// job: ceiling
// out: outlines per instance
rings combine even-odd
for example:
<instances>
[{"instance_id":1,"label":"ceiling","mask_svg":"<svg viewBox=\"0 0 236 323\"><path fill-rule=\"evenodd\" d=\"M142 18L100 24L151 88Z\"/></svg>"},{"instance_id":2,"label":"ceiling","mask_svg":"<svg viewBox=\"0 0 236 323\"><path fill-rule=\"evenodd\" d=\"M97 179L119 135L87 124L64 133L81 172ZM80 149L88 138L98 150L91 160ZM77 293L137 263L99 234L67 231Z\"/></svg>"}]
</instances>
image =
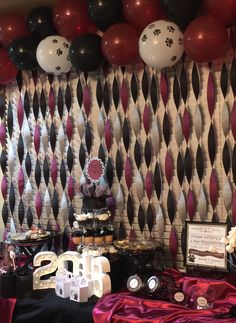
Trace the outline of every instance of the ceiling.
<instances>
[{"instance_id":1,"label":"ceiling","mask_svg":"<svg viewBox=\"0 0 236 323\"><path fill-rule=\"evenodd\" d=\"M26 15L30 12L29 11L36 7L41 6L53 7L53 5L58 0L0 0L0 15L11 13L17 13L21 14Z\"/></svg>"}]
</instances>

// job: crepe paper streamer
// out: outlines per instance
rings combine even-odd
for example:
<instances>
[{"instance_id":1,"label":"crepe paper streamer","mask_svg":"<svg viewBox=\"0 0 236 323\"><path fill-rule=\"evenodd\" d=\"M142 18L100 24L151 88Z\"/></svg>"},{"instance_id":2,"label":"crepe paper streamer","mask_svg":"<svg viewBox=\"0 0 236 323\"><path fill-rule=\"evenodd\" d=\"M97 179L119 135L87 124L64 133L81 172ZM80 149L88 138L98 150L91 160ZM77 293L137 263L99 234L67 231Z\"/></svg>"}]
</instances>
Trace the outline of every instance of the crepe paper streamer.
<instances>
[{"instance_id":1,"label":"crepe paper streamer","mask_svg":"<svg viewBox=\"0 0 236 323\"><path fill-rule=\"evenodd\" d=\"M66 170L65 164L63 159L61 162L60 169L60 179L63 190L65 189L66 183L66 177L67 179Z\"/></svg>"},{"instance_id":2,"label":"crepe paper streamer","mask_svg":"<svg viewBox=\"0 0 236 323\"><path fill-rule=\"evenodd\" d=\"M129 148L130 142L130 135L128 122L126 118L124 119L123 128L123 140L126 151L127 153Z\"/></svg>"},{"instance_id":3,"label":"crepe paper streamer","mask_svg":"<svg viewBox=\"0 0 236 323\"><path fill-rule=\"evenodd\" d=\"M203 132L203 123L200 107L198 103L196 106L196 107L193 120L194 128L196 135L196 136L198 140L199 141Z\"/></svg>"},{"instance_id":4,"label":"crepe paper streamer","mask_svg":"<svg viewBox=\"0 0 236 323\"><path fill-rule=\"evenodd\" d=\"M46 104L46 100L44 92L44 90L42 90L40 96L40 106L42 115L44 120L45 120L47 108Z\"/></svg>"},{"instance_id":5,"label":"crepe paper streamer","mask_svg":"<svg viewBox=\"0 0 236 323\"><path fill-rule=\"evenodd\" d=\"M3 175L6 171L7 167L7 153L5 149L2 149L2 151L0 157L0 162L1 168Z\"/></svg>"},{"instance_id":6,"label":"crepe paper streamer","mask_svg":"<svg viewBox=\"0 0 236 323\"><path fill-rule=\"evenodd\" d=\"M65 151L65 138L66 138L63 125L61 123L61 125L58 132L58 139L59 145L61 156L63 156Z\"/></svg>"},{"instance_id":7,"label":"crepe paper streamer","mask_svg":"<svg viewBox=\"0 0 236 323\"><path fill-rule=\"evenodd\" d=\"M214 114L215 102L215 86L212 74L210 71L208 78L207 87L207 100L209 113L212 119L213 112Z\"/></svg>"},{"instance_id":8,"label":"crepe paper streamer","mask_svg":"<svg viewBox=\"0 0 236 323\"><path fill-rule=\"evenodd\" d=\"M91 150L92 144L92 137L91 128L89 122L87 122L85 132L85 141L88 153L89 155Z\"/></svg>"},{"instance_id":9,"label":"crepe paper streamer","mask_svg":"<svg viewBox=\"0 0 236 323\"><path fill-rule=\"evenodd\" d=\"M62 120L64 112L64 102L62 90L60 87L58 91L57 102L57 107L60 118ZM53 107L52 108L53 110Z\"/></svg>"},{"instance_id":10,"label":"crepe paper streamer","mask_svg":"<svg viewBox=\"0 0 236 323\"><path fill-rule=\"evenodd\" d=\"M187 146L184 160L184 164L185 172L188 182L190 183L192 176L192 160L190 151L188 147Z\"/></svg>"},{"instance_id":11,"label":"crepe paper streamer","mask_svg":"<svg viewBox=\"0 0 236 323\"><path fill-rule=\"evenodd\" d=\"M138 140L136 139L134 147L134 156L136 165L139 170L141 164L142 158L142 154L140 144Z\"/></svg>"},{"instance_id":12,"label":"crepe paper streamer","mask_svg":"<svg viewBox=\"0 0 236 323\"><path fill-rule=\"evenodd\" d=\"M91 106L90 91L88 86L86 85L83 90L83 103L85 111L85 112L88 118L90 112Z\"/></svg>"},{"instance_id":13,"label":"crepe paper streamer","mask_svg":"<svg viewBox=\"0 0 236 323\"><path fill-rule=\"evenodd\" d=\"M13 146L12 142L9 142L8 145L8 167L11 179L13 176L15 165L15 155Z\"/></svg>"},{"instance_id":14,"label":"crepe paper streamer","mask_svg":"<svg viewBox=\"0 0 236 323\"><path fill-rule=\"evenodd\" d=\"M208 150L211 163L212 167L213 165L215 160L216 154L216 145L215 132L213 124L211 122L211 124L208 135Z\"/></svg>"},{"instance_id":15,"label":"crepe paper streamer","mask_svg":"<svg viewBox=\"0 0 236 323\"><path fill-rule=\"evenodd\" d=\"M121 125L119 115L117 111L113 125L113 132L117 145L119 144L121 137ZM101 137L100 138L101 140Z\"/></svg>"},{"instance_id":16,"label":"crepe paper streamer","mask_svg":"<svg viewBox=\"0 0 236 323\"><path fill-rule=\"evenodd\" d=\"M168 86L166 76L166 75L162 70L160 80L160 87L161 97L164 104L164 106L166 106L168 99Z\"/></svg>"},{"instance_id":17,"label":"crepe paper streamer","mask_svg":"<svg viewBox=\"0 0 236 323\"><path fill-rule=\"evenodd\" d=\"M78 115L77 124L78 131L81 141L83 137L85 132L85 122L82 111L80 110Z\"/></svg>"},{"instance_id":18,"label":"crepe paper streamer","mask_svg":"<svg viewBox=\"0 0 236 323\"><path fill-rule=\"evenodd\" d=\"M116 169L117 177L120 183L120 181L122 176L123 170L123 163L120 151L118 148L116 155Z\"/></svg>"},{"instance_id":19,"label":"crepe paper streamer","mask_svg":"<svg viewBox=\"0 0 236 323\"><path fill-rule=\"evenodd\" d=\"M169 244L171 256L174 263L176 262L178 251L178 239L177 234L174 228L175 227L172 227L170 233L169 240Z\"/></svg>"},{"instance_id":20,"label":"crepe paper streamer","mask_svg":"<svg viewBox=\"0 0 236 323\"><path fill-rule=\"evenodd\" d=\"M169 145L170 137L171 133L170 132L171 127L170 124L168 114L165 112L163 120L163 134L166 145L167 146Z\"/></svg>"},{"instance_id":21,"label":"crepe paper streamer","mask_svg":"<svg viewBox=\"0 0 236 323\"><path fill-rule=\"evenodd\" d=\"M160 141L161 143L160 133L159 129L158 124L155 120L153 120L151 132L151 140L153 152L154 155L157 156L160 150Z\"/></svg>"},{"instance_id":22,"label":"crepe paper streamer","mask_svg":"<svg viewBox=\"0 0 236 323\"><path fill-rule=\"evenodd\" d=\"M173 175L173 158L170 152L168 151L167 150L165 161L165 173L168 184L169 185L170 185Z\"/></svg>"},{"instance_id":23,"label":"crepe paper streamer","mask_svg":"<svg viewBox=\"0 0 236 323\"><path fill-rule=\"evenodd\" d=\"M86 183L86 179L84 174L82 171L79 183L80 185L81 186Z\"/></svg>"},{"instance_id":24,"label":"crepe paper streamer","mask_svg":"<svg viewBox=\"0 0 236 323\"><path fill-rule=\"evenodd\" d=\"M177 213L181 221L181 222L183 226L187 217L186 198L185 200L185 197L184 193L181 189L178 199L177 206Z\"/></svg>"},{"instance_id":25,"label":"crepe paper streamer","mask_svg":"<svg viewBox=\"0 0 236 323\"><path fill-rule=\"evenodd\" d=\"M230 118L231 130L235 141L236 139L236 99L233 104L233 106L231 112Z\"/></svg>"},{"instance_id":26,"label":"crepe paper streamer","mask_svg":"<svg viewBox=\"0 0 236 323\"><path fill-rule=\"evenodd\" d=\"M22 127L24 116L24 110L23 103L20 95L18 102L17 109L17 117L20 130L22 129Z\"/></svg>"},{"instance_id":27,"label":"crepe paper streamer","mask_svg":"<svg viewBox=\"0 0 236 323\"><path fill-rule=\"evenodd\" d=\"M204 162L203 153L200 145L198 145L198 147L196 157L196 163L197 173L200 181L201 183L203 178L204 172Z\"/></svg>"},{"instance_id":28,"label":"crepe paper streamer","mask_svg":"<svg viewBox=\"0 0 236 323\"><path fill-rule=\"evenodd\" d=\"M233 194L232 200L231 204L232 203L231 207L232 217L232 222L235 227L236 223L236 190Z\"/></svg>"},{"instance_id":29,"label":"crepe paper streamer","mask_svg":"<svg viewBox=\"0 0 236 323\"><path fill-rule=\"evenodd\" d=\"M134 190L136 193L138 200L141 201L144 195L144 189L143 180L139 171L137 171L134 184Z\"/></svg>"},{"instance_id":30,"label":"crepe paper streamer","mask_svg":"<svg viewBox=\"0 0 236 323\"><path fill-rule=\"evenodd\" d=\"M75 217L74 215L75 211L72 204L71 204L69 208L68 216L68 220L71 228L73 227L73 222L75 221Z\"/></svg>"},{"instance_id":31,"label":"crepe paper streamer","mask_svg":"<svg viewBox=\"0 0 236 323\"><path fill-rule=\"evenodd\" d=\"M201 221L205 221L207 217L207 209L208 207L207 200L203 185L201 185L200 191L197 200L197 210L199 214Z\"/></svg>"},{"instance_id":32,"label":"crepe paper streamer","mask_svg":"<svg viewBox=\"0 0 236 323\"><path fill-rule=\"evenodd\" d=\"M194 193L191 189L189 189L187 197L187 210L189 215L190 221L192 221L194 217L196 209L196 202L195 198Z\"/></svg>"},{"instance_id":33,"label":"crepe paper streamer","mask_svg":"<svg viewBox=\"0 0 236 323\"><path fill-rule=\"evenodd\" d=\"M228 178L225 178L223 185L222 195L224 203L227 212L228 214L231 206L232 196L232 189Z\"/></svg>"},{"instance_id":34,"label":"crepe paper streamer","mask_svg":"<svg viewBox=\"0 0 236 323\"><path fill-rule=\"evenodd\" d=\"M232 89L232 90L235 98L236 94L236 61L234 57L233 59L230 72L230 81Z\"/></svg>"},{"instance_id":35,"label":"crepe paper streamer","mask_svg":"<svg viewBox=\"0 0 236 323\"><path fill-rule=\"evenodd\" d=\"M226 140L223 148L222 157L223 166L225 171L226 176L227 175L228 175L231 165L230 149L227 141Z\"/></svg>"},{"instance_id":36,"label":"crepe paper streamer","mask_svg":"<svg viewBox=\"0 0 236 323\"><path fill-rule=\"evenodd\" d=\"M149 202L152 196L152 192L153 182L152 173L149 169L149 171L147 171L145 183L145 188L147 196L149 200Z\"/></svg>"},{"instance_id":37,"label":"crepe paper streamer","mask_svg":"<svg viewBox=\"0 0 236 323\"><path fill-rule=\"evenodd\" d=\"M43 146L44 151L46 154L48 147L48 132L46 124L44 123L41 130L41 138Z\"/></svg>"},{"instance_id":38,"label":"crepe paper streamer","mask_svg":"<svg viewBox=\"0 0 236 323\"><path fill-rule=\"evenodd\" d=\"M141 233L143 232L145 224L145 215L142 205L139 206L138 215L138 223Z\"/></svg>"},{"instance_id":39,"label":"crepe paper streamer","mask_svg":"<svg viewBox=\"0 0 236 323\"><path fill-rule=\"evenodd\" d=\"M98 134L101 141L104 136L104 133L105 125L103 116L101 110L98 115L97 122L97 126Z\"/></svg>"},{"instance_id":40,"label":"crepe paper streamer","mask_svg":"<svg viewBox=\"0 0 236 323\"><path fill-rule=\"evenodd\" d=\"M8 205L6 201L4 201L2 208L2 218L5 228L8 222L9 213L8 210ZM4 239L7 240L7 239L8 238Z\"/></svg>"},{"instance_id":41,"label":"crepe paper streamer","mask_svg":"<svg viewBox=\"0 0 236 323\"><path fill-rule=\"evenodd\" d=\"M49 183L49 179L50 173L49 166L48 164L47 157L44 158L43 167L43 172L44 180L47 187Z\"/></svg>"},{"instance_id":42,"label":"crepe paper streamer","mask_svg":"<svg viewBox=\"0 0 236 323\"><path fill-rule=\"evenodd\" d=\"M107 162L107 164L105 170L105 175L107 176L105 176L110 188L111 188L113 183L114 173L113 167L112 160L109 156Z\"/></svg>"},{"instance_id":43,"label":"crepe paper streamer","mask_svg":"<svg viewBox=\"0 0 236 323\"><path fill-rule=\"evenodd\" d=\"M150 128L151 119L150 112L148 105L146 104L144 108L143 117L143 122L144 128L146 135L148 135Z\"/></svg>"},{"instance_id":44,"label":"crepe paper streamer","mask_svg":"<svg viewBox=\"0 0 236 323\"><path fill-rule=\"evenodd\" d=\"M117 79L117 78L115 75L113 82L112 89L113 100L116 110L118 107L118 105L120 97L119 89Z\"/></svg>"},{"instance_id":45,"label":"crepe paper streamer","mask_svg":"<svg viewBox=\"0 0 236 323\"><path fill-rule=\"evenodd\" d=\"M120 186L119 184L118 189L116 200L116 205L119 211L120 216L122 216L125 206L123 191L122 192L121 184Z\"/></svg>"},{"instance_id":46,"label":"crepe paper streamer","mask_svg":"<svg viewBox=\"0 0 236 323\"><path fill-rule=\"evenodd\" d=\"M188 93L188 84L186 72L184 66L184 65L183 63L180 77L180 85L182 98L185 104L186 104L187 97Z\"/></svg>"},{"instance_id":47,"label":"crepe paper streamer","mask_svg":"<svg viewBox=\"0 0 236 323\"><path fill-rule=\"evenodd\" d=\"M35 90L33 98L33 111L36 122L37 122L39 113L39 102L38 98L37 91Z\"/></svg>"},{"instance_id":48,"label":"crepe paper streamer","mask_svg":"<svg viewBox=\"0 0 236 323\"><path fill-rule=\"evenodd\" d=\"M131 93L134 103L136 103L138 95L138 87L136 78L134 72L132 74L130 86Z\"/></svg>"},{"instance_id":49,"label":"crepe paper streamer","mask_svg":"<svg viewBox=\"0 0 236 323\"><path fill-rule=\"evenodd\" d=\"M75 194L74 189L74 184L72 176L69 176L68 183L68 194L70 201L72 201L74 197Z\"/></svg>"},{"instance_id":50,"label":"crepe paper streamer","mask_svg":"<svg viewBox=\"0 0 236 323\"><path fill-rule=\"evenodd\" d=\"M105 124L105 141L107 149L108 153L109 152L112 144L112 132L111 125L109 120L107 120Z\"/></svg>"},{"instance_id":51,"label":"crepe paper streamer","mask_svg":"<svg viewBox=\"0 0 236 323\"><path fill-rule=\"evenodd\" d=\"M98 77L96 89L96 97L99 108L101 109L102 104L103 100L103 90L101 82L100 77Z\"/></svg>"},{"instance_id":52,"label":"crepe paper streamer","mask_svg":"<svg viewBox=\"0 0 236 323\"><path fill-rule=\"evenodd\" d=\"M175 122L175 127L174 129L175 137L178 147L180 147L182 143L183 140L182 125L181 121L180 116L181 115L177 114Z\"/></svg>"},{"instance_id":53,"label":"crepe paper streamer","mask_svg":"<svg viewBox=\"0 0 236 323\"><path fill-rule=\"evenodd\" d=\"M78 80L76 91L77 97L77 98L80 108L82 107L83 99L83 91L81 81L79 77Z\"/></svg>"},{"instance_id":54,"label":"crepe paper streamer","mask_svg":"<svg viewBox=\"0 0 236 323\"><path fill-rule=\"evenodd\" d=\"M128 195L127 204L127 215L129 222L130 226L132 226L134 218L134 211L132 198L130 194Z\"/></svg>"},{"instance_id":55,"label":"crepe paper streamer","mask_svg":"<svg viewBox=\"0 0 236 323\"><path fill-rule=\"evenodd\" d=\"M145 68L142 76L142 91L144 98L145 102L147 100L149 87L148 75L146 70Z\"/></svg>"},{"instance_id":56,"label":"crepe paper streamer","mask_svg":"<svg viewBox=\"0 0 236 323\"><path fill-rule=\"evenodd\" d=\"M171 225L173 222L175 217L176 209L175 202L172 191L170 190L168 191L167 202L167 207L168 215Z\"/></svg>"},{"instance_id":57,"label":"crepe paper streamer","mask_svg":"<svg viewBox=\"0 0 236 323\"><path fill-rule=\"evenodd\" d=\"M54 123L52 123L50 129L49 136L51 148L53 153L54 153L56 144L56 136L57 138L56 129Z\"/></svg>"},{"instance_id":58,"label":"crepe paper streamer","mask_svg":"<svg viewBox=\"0 0 236 323\"><path fill-rule=\"evenodd\" d=\"M190 135L192 125L191 122L190 114L185 108L182 121L182 126L183 134L187 143L188 143L188 142Z\"/></svg>"},{"instance_id":59,"label":"crepe paper streamer","mask_svg":"<svg viewBox=\"0 0 236 323\"><path fill-rule=\"evenodd\" d=\"M29 178L26 184L25 191L25 196L27 203L28 206L31 204L33 191L32 188Z\"/></svg>"},{"instance_id":60,"label":"crepe paper streamer","mask_svg":"<svg viewBox=\"0 0 236 323\"><path fill-rule=\"evenodd\" d=\"M37 156L38 155L40 147L40 126L38 125L36 125L34 131L34 145Z\"/></svg>"},{"instance_id":61,"label":"crepe paper streamer","mask_svg":"<svg viewBox=\"0 0 236 323\"><path fill-rule=\"evenodd\" d=\"M156 163L154 174L154 185L156 193L158 199L160 199L161 194L162 190L162 179L160 167L159 163Z\"/></svg>"},{"instance_id":62,"label":"crepe paper streamer","mask_svg":"<svg viewBox=\"0 0 236 323\"><path fill-rule=\"evenodd\" d=\"M147 224L150 234L151 234L154 224L154 217L153 210L150 204L149 203L147 210L147 216L146 214L147 220Z\"/></svg>"},{"instance_id":63,"label":"crepe paper streamer","mask_svg":"<svg viewBox=\"0 0 236 323\"><path fill-rule=\"evenodd\" d=\"M7 112L7 128L9 135L10 139L11 139L13 131L13 114L12 105L10 101L9 102Z\"/></svg>"},{"instance_id":64,"label":"crepe paper streamer","mask_svg":"<svg viewBox=\"0 0 236 323\"><path fill-rule=\"evenodd\" d=\"M196 100L198 100L199 94L200 90L199 92L200 85L198 69L197 65L194 61L192 72L192 84L193 90Z\"/></svg>"},{"instance_id":65,"label":"crepe paper streamer","mask_svg":"<svg viewBox=\"0 0 236 323\"><path fill-rule=\"evenodd\" d=\"M6 142L6 131L4 123L2 122L0 125L0 142L2 146L5 146Z\"/></svg>"},{"instance_id":66,"label":"crepe paper streamer","mask_svg":"<svg viewBox=\"0 0 236 323\"><path fill-rule=\"evenodd\" d=\"M24 189L24 173L22 168L21 166L18 174L18 188L20 196L22 196Z\"/></svg>"},{"instance_id":67,"label":"crepe paper streamer","mask_svg":"<svg viewBox=\"0 0 236 323\"><path fill-rule=\"evenodd\" d=\"M1 186L1 193L4 200L7 198L8 185L6 176L5 175L2 177Z\"/></svg>"},{"instance_id":68,"label":"crepe paper streamer","mask_svg":"<svg viewBox=\"0 0 236 323\"><path fill-rule=\"evenodd\" d=\"M105 81L103 91L103 99L105 111L107 116L108 116L109 111L110 107L110 93L109 86L107 82L108 81Z\"/></svg>"},{"instance_id":69,"label":"crepe paper streamer","mask_svg":"<svg viewBox=\"0 0 236 323\"><path fill-rule=\"evenodd\" d=\"M68 206L67 200L65 192L63 192L61 200L60 211L62 221L64 226L66 225L67 218L67 214Z\"/></svg>"},{"instance_id":70,"label":"crepe paper streamer","mask_svg":"<svg viewBox=\"0 0 236 323\"><path fill-rule=\"evenodd\" d=\"M25 214L24 204L21 198L18 205L18 219L21 226L22 226Z\"/></svg>"},{"instance_id":71,"label":"crepe paper streamer","mask_svg":"<svg viewBox=\"0 0 236 323\"><path fill-rule=\"evenodd\" d=\"M69 113L71 106L71 100L72 102L71 96L71 92L69 84L67 84L65 94L65 104L67 108L68 113Z\"/></svg>"},{"instance_id":72,"label":"crepe paper streamer","mask_svg":"<svg viewBox=\"0 0 236 323\"><path fill-rule=\"evenodd\" d=\"M130 189L132 182L132 168L131 161L129 157L127 157L125 163L125 179L128 190L130 190Z\"/></svg>"},{"instance_id":73,"label":"crepe paper streamer","mask_svg":"<svg viewBox=\"0 0 236 323\"><path fill-rule=\"evenodd\" d=\"M185 255L186 253L186 230L184 226L181 233L181 246L182 254Z\"/></svg>"},{"instance_id":74,"label":"crepe paper streamer","mask_svg":"<svg viewBox=\"0 0 236 323\"><path fill-rule=\"evenodd\" d=\"M36 193L35 202L36 214L38 218L39 219L40 219L42 212L42 198L40 193L38 192Z\"/></svg>"},{"instance_id":75,"label":"crepe paper streamer","mask_svg":"<svg viewBox=\"0 0 236 323\"><path fill-rule=\"evenodd\" d=\"M220 84L222 93L224 97L225 98L226 98L228 87L228 74L225 62L224 62L222 66L220 80Z\"/></svg>"},{"instance_id":76,"label":"crepe paper streamer","mask_svg":"<svg viewBox=\"0 0 236 323\"><path fill-rule=\"evenodd\" d=\"M210 199L213 209L217 208L216 207L219 195L219 188L217 175L215 169L212 169L211 175L210 178L209 191L210 195Z\"/></svg>"},{"instance_id":77,"label":"crepe paper streamer","mask_svg":"<svg viewBox=\"0 0 236 323\"><path fill-rule=\"evenodd\" d=\"M106 158L104 149L102 143L101 143L99 147L98 156L99 160L100 158L105 165L105 160Z\"/></svg>"},{"instance_id":78,"label":"crepe paper streamer","mask_svg":"<svg viewBox=\"0 0 236 323\"><path fill-rule=\"evenodd\" d=\"M19 90L19 92L21 92L23 83L22 72L23 71L18 71L17 75L16 76L16 80Z\"/></svg>"},{"instance_id":79,"label":"crepe paper streamer","mask_svg":"<svg viewBox=\"0 0 236 323\"><path fill-rule=\"evenodd\" d=\"M144 150L144 154L145 160L147 167L148 169L149 167L151 162L152 156L152 148L148 139L146 139Z\"/></svg>"},{"instance_id":80,"label":"crepe paper streamer","mask_svg":"<svg viewBox=\"0 0 236 323\"><path fill-rule=\"evenodd\" d=\"M131 121L132 127L136 137L139 135L140 131L140 125L141 121L140 120L140 116L136 106L133 106L132 109L132 111L130 112L132 115Z\"/></svg>"},{"instance_id":81,"label":"crepe paper streamer","mask_svg":"<svg viewBox=\"0 0 236 323\"><path fill-rule=\"evenodd\" d=\"M120 90L120 93L121 101L124 113L128 112L127 111L129 98L129 92L127 84L127 82L123 79Z\"/></svg>"},{"instance_id":82,"label":"crepe paper streamer","mask_svg":"<svg viewBox=\"0 0 236 323\"><path fill-rule=\"evenodd\" d=\"M55 187L57 180L57 172L58 174L57 166L57 162L54 156L51 163L51 175L53 186Z\"/></svg>"},{"instance_id":83,"label":"crepe paper streamer","mask_svg":"<svg viewBox=\"0 0 236 323\"><path fill-rule=\"evenodd\" d=\"M28 93L26 90L24 97L24 109L26 116L27 120L29 118L30 108L30 102Z\"/></svg>"},{"instance_id":84,"label":"crepe paper streamer","mask_svg":"<svg viewBox=\"0 0 236 323\"><path fill-rule=\"evenodd\" d=\"M35 181L38 188L39 188L41 181L41 169L39 160L37 158L35 166Z\"/></svg>"},{"instance_id":85,"label":"crepe paper streamer","mask_svg":"<svg viewBox=\"0 0 236 323\"><path fill-rule=\"evenodd\" d=\"M21 166L23 161L24 155L24 145L23 141L22 134L20 133L18 141L17 149L19 161L20 163Z\"/></svg>"},{"instance_id":86,"label":"crepe paper streamer","mask_svg":"<svg viewBox=\"0 0 236 323\"><path fill-rule=\"evenodd\" d=\"M224 102L223 105L221 113L221 123L224 134L225 138L230 130L230 115L228 106L227 102Z\"/></svg>"},{"instance_id":87,"label":"crepe paper streamer","mask_svg":"<svg viewBox=\"0 0 236 323\"><path fill-rule=\"evenodd\" d=\"M73 134L73 120L71 116L68 116L66 124L66 134L69 142L71 141Z\"/></svg>"},{"instance_id":88,"label":"crepe paper streamer","mask_svg":"<svg viewBox=\"0 0 236 323\"><path fill-rule=\"evenodd\" d=\"M175 73L173 85L173 96L175 104L177 110L179 109L180 101L180 87L179 82L177 76L175 71Z\"/></svg>"},{"instance_id":89,"label":"crepe paper streamer","mask_svg":"<svg viewBox=\"0 0 236 323\"><path fill-rule=\"evenodd\" d=\"M58 194L56 190L54 189L53 195L52 198L52 206L53 214L56 221L58 217L59 209Z\"/></svg>"},{"instance_id":90,"label":"crepe paper streamer","mask_svg":"<svg viewBox=\"0 0 236 323\"><path fill-rule=\"evenodd\" d=\"M154 74L153 74L151 79L150 90L150 97L153 111L155 112L153 113L156 113L157 105L158 104L157 97L158 97L157 90L157 84L156 79Z\"/></svg>"},{"instance_id":91,"label":"crepe paper streamer","mask_svg":"<svg viewBox=\"0 0 236 323\"><path fill-rule=\"evenodd\" d=\"M156 214L156 222L155 231L157 238L157 239L161 240L163 239L164 229L164 220L162 208L160 204L158 206L158 210Z\"/></svg>"}]
</instances>

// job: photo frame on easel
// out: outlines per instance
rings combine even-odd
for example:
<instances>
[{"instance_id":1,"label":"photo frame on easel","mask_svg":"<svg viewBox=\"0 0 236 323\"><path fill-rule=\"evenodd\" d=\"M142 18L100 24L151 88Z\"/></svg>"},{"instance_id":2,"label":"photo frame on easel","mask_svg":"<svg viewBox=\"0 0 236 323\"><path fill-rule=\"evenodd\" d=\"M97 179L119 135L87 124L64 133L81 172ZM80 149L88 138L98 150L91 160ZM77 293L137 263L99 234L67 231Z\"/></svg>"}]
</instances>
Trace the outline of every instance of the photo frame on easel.
<instances>
[{"instance_id":1,"label":"photo frame on easel","mask_svg":"<svg viewBox=\"0 0 236 323\"><path fill-rule=\"evenodd\" d=\"M188 267L202 269L213 269L219 271L227 271L228 267L227 252L225 248L225 244L221 240L227 236L228 228L227 223L219 223L197 222L192 222L186 221L185 225L186 231L186 243L185 266Z\"/></svg>"}]
</instances>

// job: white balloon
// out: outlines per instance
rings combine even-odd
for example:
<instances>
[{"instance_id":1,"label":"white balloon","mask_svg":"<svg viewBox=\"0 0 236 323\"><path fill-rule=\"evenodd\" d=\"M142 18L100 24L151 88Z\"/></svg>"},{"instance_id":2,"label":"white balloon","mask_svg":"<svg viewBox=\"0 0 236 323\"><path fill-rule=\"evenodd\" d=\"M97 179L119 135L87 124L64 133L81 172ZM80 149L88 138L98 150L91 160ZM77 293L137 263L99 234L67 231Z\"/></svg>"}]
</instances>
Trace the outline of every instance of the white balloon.
<instances>
[{"instance_id":1,"label":"white balloon","mask_svg":"<svg viewBox=\"0 0 236 323\"><path fill-rule=\"evenodd\" d=\"M38 63L45 72L50 73L55 75L59 75L63 73L67 73L71 68L72 65L69 58L69 53L70 43L65 37L54 35L56 36L49 36L42 40L39 44L36 51L36 55Z\"/></svg>"},{"instance_id":2,"label":"white balloon","mask_svg":"<svg viewBox=\"0 0 236 323\"><path fill-rule=\"evenodd\" d=\"M150 66L155 68L160 69L174 65L181 57L183 53L184 49L183 44L183 34L177 25L171 22L163 20L158 20L148 25L143 31L139 39L139 52L141 57L145 63Z\"/></svg>"}]
</instances>

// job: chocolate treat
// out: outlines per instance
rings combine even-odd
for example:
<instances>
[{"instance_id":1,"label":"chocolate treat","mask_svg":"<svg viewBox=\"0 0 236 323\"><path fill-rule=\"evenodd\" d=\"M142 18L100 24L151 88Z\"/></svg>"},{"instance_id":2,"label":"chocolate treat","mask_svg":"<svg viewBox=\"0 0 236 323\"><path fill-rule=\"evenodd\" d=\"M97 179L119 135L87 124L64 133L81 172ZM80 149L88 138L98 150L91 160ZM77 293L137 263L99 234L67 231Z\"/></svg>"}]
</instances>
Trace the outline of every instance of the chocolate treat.
<instances>
[{"instance_id":1,"label":"chocolate treat","mask_svg":"<svg viewBox=\"0 0 236 323\"><path fill-rule=\"evenodd\" d=\"M75 245L78 245L82 243L82 239L83 233L82 231L76 231L72 233L72 240Z\"/></svg>"},{"instance_id":2,"label":"chocolate treat","mask_svg":"<svg viewBox=\"0 0 236 323\"><path fill-rule=\"evenodd\" d=\"M100 245L104 243L104 235L103 237L104 231L100 229L97 229L94 233L94 242L96 245Z\"/></svg>"}]
</instances>

